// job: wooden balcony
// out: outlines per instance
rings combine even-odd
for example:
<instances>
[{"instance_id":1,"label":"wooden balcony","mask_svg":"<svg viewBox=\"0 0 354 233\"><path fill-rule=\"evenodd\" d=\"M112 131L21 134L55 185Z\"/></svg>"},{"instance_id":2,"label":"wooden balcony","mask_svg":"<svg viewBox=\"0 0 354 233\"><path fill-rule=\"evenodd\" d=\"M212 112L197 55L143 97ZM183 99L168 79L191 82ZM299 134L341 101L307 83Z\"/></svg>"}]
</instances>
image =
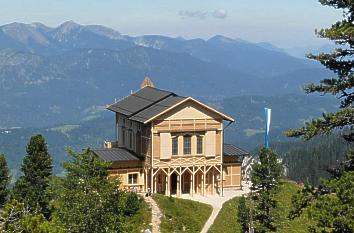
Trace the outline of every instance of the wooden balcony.
<instances>
[{"instance_id":1,"label":"wooden balcony","mask_svg":"<svg viewBox=\"0 0 354 233\"><path fill-rule=\"evenodd\" d=\"M181 131L196 131L217 130L221 130L222 128L222 124L220 119L220 121L213 119L183 119L179 120L167 120L155 121L154 124L154 130L159 132L163 131L167 131L171 132L176 131L176 132Z\"/></svg>"}]
</instances>

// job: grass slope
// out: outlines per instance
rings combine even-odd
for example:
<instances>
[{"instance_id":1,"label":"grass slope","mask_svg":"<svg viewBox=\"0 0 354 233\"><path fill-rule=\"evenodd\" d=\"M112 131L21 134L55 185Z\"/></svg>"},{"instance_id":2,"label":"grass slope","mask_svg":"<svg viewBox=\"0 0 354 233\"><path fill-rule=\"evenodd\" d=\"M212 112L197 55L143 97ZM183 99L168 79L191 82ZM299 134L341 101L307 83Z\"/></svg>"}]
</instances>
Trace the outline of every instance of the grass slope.
<instances>
[{"instance_id":1,"label":"grass slope","mask_svg":"<svg viewBox=\"0 0 354 233\"><path fill-rule=\"evenodd\" d=\"M132 216L126 217L125 220L126 227L125 231L127 232L134 233L139 233L149 228L149 229L152 228L148 225L151 223L152 213L151 215L151 210L147 203L141 198L140 208L139 209L137 213Z\"/></svg>"},{"instance_id":2,"label":"grass slope","mask_svg":"<svg viewBox=\"0 0 354 233\"><path fill-rule=\"evenodd\" d=\"M284 233L295 233L308 232L307 229L310 223L306 216L302 216L292 221L286 218L291 206L291 199L292 195L296 193L299 188L296 184L288 182L284 182L281 187L279 192L277 195L278 206L275 211L276 217L275 223L277 227L277 232ZM216 219L210 229L208 233L235 233L240 232L240 226L237 220L237 209L239 198L239 196L230 200L224 204Z\"/></svg>"},{"instance_id":3,"label":"grass slope","mask_svg":"<svg viewBox=\"0 0 354 233\"><path fill-rule=\"evenodd\" d=\"M193 201L169 197L161 195L156 194L152 197L158 204L164 216L163 216L161 220L160 229L162 233L179 232L192 232L199 233L202 229L205 223L211 214L213 208L209 205Z\"/></svg>"}]
</instances>

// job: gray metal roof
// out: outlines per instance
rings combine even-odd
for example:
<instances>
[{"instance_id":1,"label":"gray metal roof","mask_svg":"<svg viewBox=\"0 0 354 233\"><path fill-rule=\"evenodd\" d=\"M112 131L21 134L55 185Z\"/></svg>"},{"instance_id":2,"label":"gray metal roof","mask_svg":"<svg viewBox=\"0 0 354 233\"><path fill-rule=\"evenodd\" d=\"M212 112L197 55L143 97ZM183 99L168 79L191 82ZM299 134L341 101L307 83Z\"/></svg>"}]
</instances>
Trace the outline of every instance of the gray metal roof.
<instances>
[{"instance_id":1,"label":"gray metal roof","mask_svg":"<svg viewBox=\"0 0 354 233\"><path fill-rule=\"evenodd\" d=\"M116 103L112 104L106 108L108 109L115 112L121 113L127 116L131 116L151 106L169 96L175 95L174 93L147 86L130 95Z\"/></svg>"},{"instance_id":2,"label":"gray metal roof","mask_svg":"<svg viewBox=\"0 0 354 233\"><path fill-rule=\"evenodd\" d=\"M103 148L101 149L93 149L92 151L99 157L104 160L108 162L119 161L140 160L138 157L131 152L126 149L122 148Z\"/></svg>"},{"instance_id":3,"label":"gray metal roof","mask_svg":"<svg viewBox=\"0 0 354 233\"><path fill-rule=\"evenodd\" d=\"M250 155L250 153L243 150L239 148L234 145L230 144L224 144L224 146L223 151L225 156L245 156Z\"/></svg>"},{"instance_id":4,"label":"gray metal roof","mask_svg":"<svg viewBox=\"0 0 354 233\"><path fill-rule=\"evenodd\" d=\"M133 120L134 120L142 123L151 118L162 112L167 109L184 100L187 97L175 96L170 96L153 105L135 114L128 119Z\"/></svg>"}]
</instances>

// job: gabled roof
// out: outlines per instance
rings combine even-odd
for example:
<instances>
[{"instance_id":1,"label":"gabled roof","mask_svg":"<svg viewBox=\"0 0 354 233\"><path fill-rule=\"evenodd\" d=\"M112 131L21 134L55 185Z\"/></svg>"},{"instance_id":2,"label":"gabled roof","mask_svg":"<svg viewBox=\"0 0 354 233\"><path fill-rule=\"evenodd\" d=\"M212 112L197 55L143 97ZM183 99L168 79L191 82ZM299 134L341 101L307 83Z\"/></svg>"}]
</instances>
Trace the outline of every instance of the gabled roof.
<instances>
[{"instance_id":1,"label":"gabled roof","mask_svg":"<svg viewBox=\"0 0 354 233\"><path fill-rule=\"evenodd\" d=\"M148 86L147 86L130 95L116 103L114 103L108 106L107 109L116 112L123 114L127 116L131 116L144 109L168 97L168 96L172 96L176 94L173 93L168 91L160 90L159 89Z\"/></svg>"},{"instance_id":2,"label":"gabled roof","mask_svg":"<svg viewBox=\"0 0 354 233\"><path fill-rule=\"evenodd\" d=\"M145 124L148 123L157 117L165 113L183 103L189 100L196 102L196 103L221 116L226 120L234 122L234 119L204 104L196 100L191 97L185 97L179 96L172 92L167 91L148 86L145 87L121 100L118 102L110 105L106 108L114 112L120 113L127 116L131 120L137 121Z\"/></svg>"},{"instance_id":3,"label":"gabled roof","mask_svg":"<svg viewBox=\"0 0 354 233\"><path fill-rule=\"evenodd\" d=\"M224 156L246 156L250 155L250 153L245 151L240 148L236 147L236 146L231 144L227 144L225 143L223 148L223 152Z\"/></svg>"},{"instance_id":4,"label":"gabled roof","mask_svg":"<svg viewBox=\"0 0 354 233\"><path fill-rule=\"evenodd\" d=\"M176 96L170 96L153 105L141 111L129 118L129 119L134 120L140 122L145 122L155 116L175 105L180 102L187 98L186 97Z\"/></svg>"},{"instance_id":5,"label":"gabled roof","mask_svg":"<svg viewBox=\"0 0 354 233\"><path fill-rule=\"evenodd\" d=\"M92 150L97 156L103 160L108 162L119 161L139 161L140 159L135 155L131 152L124 148L104 148L100 149L92 149Z\"/></svg>"},{"instance_id":6,"label":"gabled roof","mask_svg":"<svg viewBox=\"0 0 354 233\"><path fill-rule=\"evenodd\" d=\"M145 124L153 120L158 117L174 108L187 101L190 100L197 103L198 104L219 115L223 117L226 120L230 120L228 121L234 122L234 119L212 108L205 104L204 104L197 100L191 97L187 97L182 100L174 105L167 108L163 111L157 114L146 121L143 123Z\"/></svg>"}]
</instances>

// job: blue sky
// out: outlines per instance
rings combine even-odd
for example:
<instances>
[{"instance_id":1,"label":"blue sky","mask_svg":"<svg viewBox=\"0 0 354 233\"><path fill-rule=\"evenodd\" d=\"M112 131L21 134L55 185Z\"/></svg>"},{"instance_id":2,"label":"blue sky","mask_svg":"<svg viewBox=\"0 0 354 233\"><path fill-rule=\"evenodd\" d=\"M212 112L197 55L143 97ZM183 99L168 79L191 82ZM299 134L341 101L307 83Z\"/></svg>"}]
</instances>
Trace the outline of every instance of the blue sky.
<instances>
[{"instance_id":1,"label":"blue sky","mask_svg":"<svg viewBox=\"0 0 354 233\"><path fill-rule=\"evenodd\" d=\"M56 26L65 21L72 20L81 24L99 24L111 27L119 31L123 34L135 35L150 34L155 34L171 36L182 36L186 38L207 38L219 34L235 38L240 38L255 42L267 41L282 47L304 46L327 43L326 41L318 39L314 36L314 29L329 26L341 17L341 12L329 7L321 6L317 0L172 0L128 0L124 1L118 0L0 0L0 24L15 22L29 23L34 22L41 22L50 26Z\"/></svg>"}]
</instances>

